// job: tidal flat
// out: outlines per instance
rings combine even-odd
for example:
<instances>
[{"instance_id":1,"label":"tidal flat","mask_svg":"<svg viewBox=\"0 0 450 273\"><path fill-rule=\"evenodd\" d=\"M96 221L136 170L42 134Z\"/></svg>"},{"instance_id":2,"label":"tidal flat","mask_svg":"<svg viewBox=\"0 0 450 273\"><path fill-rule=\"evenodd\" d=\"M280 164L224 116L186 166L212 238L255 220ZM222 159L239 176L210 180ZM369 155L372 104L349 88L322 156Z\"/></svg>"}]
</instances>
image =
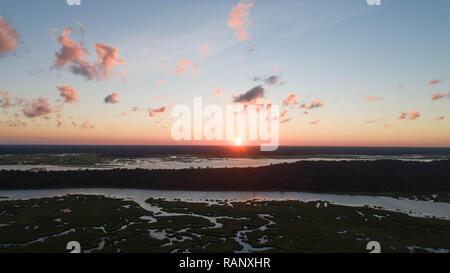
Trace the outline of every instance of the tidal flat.
<instances>
[{"instance_id":1,"label":"tidal flat","mask_svg":"<svg viewBox=\"0 0 450 273\"><path fill-rule=\"evenodd\" d=\"M284 253L291 252L369 252L366 248L368 241L379 241L382 252L450 252L450 221L431 217L415 217L402 213L367 207L356 207L336 205L321 201L304 202L295 200L272 201L252 200L241 201L195 202L150 198L146 200L146 209L129 200L108 197L100 195L84 195L78 194L53 197L22 200L0 200L0 252L68 252L65 247L70 240L80 242L82 252L92 253L99 252L200 253L266 252Z\"/></svg>"}]
</instances>

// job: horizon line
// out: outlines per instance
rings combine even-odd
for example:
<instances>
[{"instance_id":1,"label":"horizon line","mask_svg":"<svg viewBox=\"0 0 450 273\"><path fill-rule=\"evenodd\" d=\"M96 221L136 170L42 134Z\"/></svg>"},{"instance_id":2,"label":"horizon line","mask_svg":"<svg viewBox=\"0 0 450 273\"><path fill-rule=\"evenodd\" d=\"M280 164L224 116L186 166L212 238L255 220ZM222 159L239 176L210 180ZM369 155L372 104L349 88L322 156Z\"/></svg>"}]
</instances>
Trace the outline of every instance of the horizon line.
<instances>
[{"instance_id":1,"label":"horizon line","mask_svg":"<svg viewBox=\"0 0 450 273\"><path fill-rule=\"evenodd\" d=\"M259 145L197 145L190 145L168 144L35 144L27 143L17 144L5 143L7 144L0 143L0 146L91 146L116 147L120 146L125 147L220 147L251 148L259 148ZM279 147L295 147L328 148L385 148L439 148L450 149L450 146L387 146L366 146L358 145L354 146L348 145L279 145Z\"/></svg>"}]
</instances>

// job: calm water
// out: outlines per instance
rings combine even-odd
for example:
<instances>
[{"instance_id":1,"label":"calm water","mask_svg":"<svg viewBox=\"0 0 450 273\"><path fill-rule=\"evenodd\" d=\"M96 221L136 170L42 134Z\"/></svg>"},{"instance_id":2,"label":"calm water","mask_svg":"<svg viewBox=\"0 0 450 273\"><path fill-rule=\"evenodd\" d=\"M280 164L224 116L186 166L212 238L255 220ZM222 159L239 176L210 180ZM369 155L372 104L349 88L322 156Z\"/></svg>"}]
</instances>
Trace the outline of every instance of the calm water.
<instances>
[{"instance_id":1,"label":"calm water","mask_svg":"<svg viewBox=\"0 0 450 273\"><path fill-rule=\"evenodd\" d=\"M442 219L450 220L450 203L427 201L419 201L407 199L398 199L389 197L373 196L324 194L297 192L259 192L241 191L237 192L229 191L225 192L221 191L175 191L153 190L121 189L100 189L62 189L40 190L20 190L0 191L0 196L9 198L4 200L26 199L61 196L69 194L91 194L131 200L137 203L142 207L150 211L154 208L144 201L150 198L164 198L168 200L173 200L177 199L189 202L204 202L211 203L239 201L257 200L296 200L305 202L314 201L325 201L333 204L346 206L359 207L363 206L376 207L384 210L401 212L412 216L421 217L434 217Z\"/></svg>"}]
</instances>

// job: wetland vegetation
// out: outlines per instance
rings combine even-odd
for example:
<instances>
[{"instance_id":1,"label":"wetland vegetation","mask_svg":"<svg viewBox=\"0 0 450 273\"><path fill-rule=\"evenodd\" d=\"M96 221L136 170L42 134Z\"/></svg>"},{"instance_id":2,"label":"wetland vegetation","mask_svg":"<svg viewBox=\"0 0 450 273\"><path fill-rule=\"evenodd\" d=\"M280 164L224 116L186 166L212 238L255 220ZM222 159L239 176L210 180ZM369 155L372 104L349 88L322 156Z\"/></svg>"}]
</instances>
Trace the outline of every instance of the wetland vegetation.
<instances>
[{"instance_id":1,"label":"wetland vegetation","mask_svg":"<svg viewBox=\"0 0 450 273\"><path fill-rule=\"evenodd\" d=\"M448 252L450 247L450 221L441 219L413 217L402 213L386 211L373 208L337 206L324 202L277 201L263 201L249 200L245 202L231 202L223 201L218 203L173 201L152 198L147 200L152 209L145 210L132 201L93 195L65 195L67 196L24 200L0 200L0 252L67 252L66 245L69 241L79 241L83 252L185 252L200 253L219 252L224 253L241 252L367 252L366 243L372 240L380 241L383 252Z\"/></svg>"}]
</instances>

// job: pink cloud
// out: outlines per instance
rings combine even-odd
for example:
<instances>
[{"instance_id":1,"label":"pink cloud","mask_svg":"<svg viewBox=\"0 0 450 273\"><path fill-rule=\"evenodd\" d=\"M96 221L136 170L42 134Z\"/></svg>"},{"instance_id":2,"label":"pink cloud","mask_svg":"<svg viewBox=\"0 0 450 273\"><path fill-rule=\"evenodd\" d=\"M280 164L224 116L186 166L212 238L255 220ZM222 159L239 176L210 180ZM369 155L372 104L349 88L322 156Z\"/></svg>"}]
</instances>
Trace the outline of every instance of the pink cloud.
<instances>
[{"instance_id":1,"label":"pink cloud","mask_svg":"<svg viewBox=\"0 0 450 273\"><path fill-rule=\"evenodd\" d=\"M94 65L97 69L98 76L102 79L106 79L111 75L113 67L117 63L122 64L126 61L118 59L118 50L104 43L97 42L94 45L98 58ZM123 74L122 75L123 78Z\"/></svg>"},{"instance_id":2,"label":"pink cloud","mask_svg":"<svg viewBox=\"0 0 450 273\"><path fill-rule=\"evenodd\" d=\"M158 88L159 87L163 84L162 83L159 79L156 84L157 84Z\"/></svg>"},{"instance_id":3,"label":"pink cloud","mask_svg":"<svg viewBox=\"0 0 450 273\"><path fill-rule=\"evenodd\" d=\"M95 73L91 69L90 64L85 60L85 56L86 56L88 52L84 47L83 49L82 43L78 43L69 37L72 31L71 27L67 27L62 30L61 34L57 36L57 40L62 46L59 50L54 53L56 58L53 64L56 68L61 68L66 66L76 74L81 74L89 78Z\"/></svg>"},{"instance_id":4,"label":"pink cloud","mask_svg":"<svg viewBox=\"0 0 450 273\"><path fill-rule=\"evenodd\" d=\"M287 114L287 110L284 110L280 113L279 118L280 120L284 118Z\"/></svg>"},{"instance_id":5,"label":"pink cloud","mask_svg":"<svg viewBox=\"0 0 450 273\"><path fill-rule=\"evenodd\" d=\"M215 95L217 96L221 96L223 94L223 90L221 89L216 89L214 92Z\"/></svg>"},{"instance_id":6,"label":"pink cloud","mask_svg":"<svg viewBox=\"0 0 450 273\"><path fill-rule=\"evenodd\" d=\"M368 120L364 122L367 124L369 124L374 123L380 120L376 119L374 120Z\"/></svg>"},{"instance_id":7,"label":"pink cloud","mask_svg":"<svg viewBox=\"0 0 450 273\"><path fill-rule=\"evenodd\" d=\"M23 122L19 120L9 120L5 121L0 121L0 124L4 124L8 126L9 127L13 128L14 127L26 127L27 125L27 123L25 122Z\"/></svg>"},{"instance_id":8,"label":"pink cloud","mask_svg":"<svg viewBox=\"0 0 450 273\"><path fill-rule=\"evenodd\" d=\"M420 113L418 111L414 110L410 112L409 116L409 120L414 120L420 117Z\"/></svg>"},{"instance_id":9,"label":"pink cloud","mask_svg":"<svg viewBox=\"0 0 450 273\"><path fill-rule=\"evenodd\" d=\"M292 93L293 94L291 94L282 101L283 105L287 106L289 105L293 105L297 104L298 97L297 95Z\"/></svg>"},{"instance_id":10,"label":"pink cloud","mask_svg":"<svg viewBox=\"0 0 450 273\"><path fill-rule=\"evenodd\" d=\"M435 117L434 120L442 120L446 117L442 116L438 116L440 117Z\"/></svg>"},{"instance_id":11,"label":"pink cloud","mask_svg":"<svg viewBox=\"0 0 450 273\"><path fill-rule=\"evenodd\" d=\"M315 120L317 121L313 121L308 124L315 125L316 125L320 123L320 120Z\"/></svg>"},{"instance_id":12,"label":"pink cloud","mask_svg":"<svg viewBox=\"0 0 450 273\"><path fill-rule=\"evenodd\" d=\"M207 43L205 43L201 45L200 50L202 53L207 54L209 53L209 44Z\"/></svg>"},{"instance_id":13,"label":"pink cloud","mask_svg":"<svg viewBox=\"0 0 450 273\"><path fill-rule=\"evenodd\" d=\"M113 93L109 95L104 99L104 103L108 103L113 104L119 103L118 99L119 95L118 93Z\"/></svg>"},{"instance_id":14,"label":"pink cloud","mask_svg":"<svg viewBox=\"0 0 450 273\"><path fill-rule=\"evenodd\" d=\"M445 94L437 93L432 95L431 101L432 100L438 100L444 98L450 99L450 91L449 91Z\"/></svg>"},{"instance_id":15,"label":"pink cloud","mask_svg":"<svg viewBox=\"0 0 450 273\"><path fill-rule=\"evenodd\" d=\"M5 108L9 107L11 105L10 102L9 92L5 91L0 91L0 95L2 98L0 100L0 105L1 103L0 107Z\"/></svg>"},{"instance_id":16,"label":"pink cloud","mask_svg":"<svg viewBox=\"0 0 450 273\"><path fill-rule=\"evenodd\" d=\"M191 64L192 63L188 60L180 60L177 64L175 70L172 72L170 73L175 74L184 74L186 68L190 66Z\"/></svg>"},{"instance_id":17,"label":"pink cloud","mask_svg":"<svg viewBox=\"0 0 450 273\"><path fill-rule=\"evenodd\" d=\"M398 118L399 120L406 119L406 117L408 113L406 112L402 112L399 116Z\"/></svg>"},{"instance_id":18,"label":"pink cloud","mask_svg":"<svg viewBox=\"0 0 450 273\"><path fill-rule=\"evenodd\" d=\"M200 75L202 72L202 70L197 68L196 64L194 64L193 69L191 71L191 75L193 76Z\"/></svg>"},{"instance_id":19,"label":"pink cloud","mask_svg":"<svg viewBox=\"0 0 450 273\"><path fill-rule=\"evenodd\" d=\"M163 107L151 109L148 110L150 118L151 117L152 117L156 115L157 114L166 112L168 108L167 106L163 106Z\"/></svg>"},{"instance_id":20,"label":"pink cloud","mask_svg":"<svg viewBox=\"0 0 450 273\"><path fill-rule=\"evenodd\" d=\"M250 1L242 1L237 4L237 5L233 7L229 15L228 24L230 28L236 29L235 35L237 36L239 40L244 40L248 39L248 33L246 32L246 28L250 25L250 21L247 17L249 16L251 8L255 5Z\"/></svg>"},{"instance_id":21,"label":"pink cloud","mask_svg":"<svg viewBox=\"0 0 450 273\"><path fill-rule=\"evenodd\" d=\"M124 112L119 115L122 116L127 116L134 112L136 112L140 109L137 108L139 107L133 106L131 110L128 112Z\"/></svg>"},{"instance_id":22,"label":"pink cloud","mask_svg":"<svg viewBox=\"0 0 450 273\"><path fill-rule=\"evenodd\" d=\"M386 128L391 128L392 126L392 124L384 124L383 127Z\"/></svg>"},{"instance_id":23,"label":"pink cloud","mask_svg":"<svg viewBox=\"0 0 450 273\"><path fill-rule=\"evenodd\" d=\"M368 102L372 102L381 100L381 98L374 96L366 96L366 99Z\"/></svg>"},{"instance_id":24,"label":"pink cloud","mask_svg":"<svg viewBox=\"0 0 450 273\"><path fill-rule=\"evenodd\" d=\"M238 38L240 40L246 40L250 37L249 36L245 29L243 28L239 28L235 33L235 34Z\"/></svg>"},{"instance_id":25,"label":"pink cloud","mask_svg":"<svg viewBox=\"0 0 450 273\"><path fill-rule=\"evenodd\" d=\"M118 59L118 50L103 43L98 42L94 44L98 60L92 64L87 60L85 58L88 53L87 49L84 48L82 42L78 43L68 36L72 33L71 27L67 27L62 30L61 34L57 35L57 41L62 47L54 53L56 58L53 63L53 67L61 69L65 68L75 74L81 75L90 80L93 79L102 80L111 76L112 70L116 63L122 64L126 61Z\"/></svg>"},{"instance_id":26,"label":"pink cloud","mask_svg":"<svg viewBox=\"0 0 450 273\"><path fill-rule=\"evenodd\" d=\"M433 94L431 100L438 100L444 97L444 95L439 93L435 93L437 94Z\"/></svg>"},{"instance_id":27,"label":"pink cloud","mask_svg":"<svg viewBox=\"0 0 450 273\"><path fill-rule=\"evenodd\" d=\"M47 98L41 97L37 99L33 101L32 101L30 105L23 109L23 113L29 118L33 118L37 117L44 116L51 113L52 111L50 103L49 103Z\"/></svg>"},{"instance_id":28,"label":"pink cloud","mask_svg":"<svg viewBox=\"0 0 450 273\"><path fill-rule=\"evenodd\" d=\"M435 79L428 82L429 87L430 86L438 84L442 81L441 80Z\"/></svg>"},{"instance_id":29,"label":"pink cloud","mask_svg":"<svg viewBox=\"0 0 450 273\"><path fill-rule=\"evenodd\" d=\"M309 110L317 108L320 108L324 106L324 104L317 98L311 101L310 105L303 104L301 105L300 106L301 109Z\"/></svg>"},{"instance_id":30,"label":"pink cloud","mask_svg":"<svg viewBox=\"0 0 450 273\"><path fill-rule=\"evenodd\" d=\"M95 127L94 123L93 125L89 120L84 120L80 126L81 129L94 129Z\"/></svg>"},{"instance_id":31,"label":"pink cloud","mask_svg":"<svg viewBox=\"0 0 450 273\"><path fill-rule=\"evenodd\" d=\"M154 101L159 101L167 99L166 98L166 96L161 96L163 97L157 97L152 100Z\"/></svg>"},{"instance_id":32,"label":"pink cloud","mask_svg":"<svg viewBox=\"0 0 450 273\"><path fill-rule=\"evenodd\" d=\"M56 86L56 87L60 92L60 96L63 98L65 103L71 103L77 101L78 101L77 95L78 91L76 89L72 88L72 86L68 84L61 86Z\"/></svg>"},{"instance_id":33,"label":"pink cloud","mask_svg":"<svg viewBox=\"0 0 450 273\"><path fill-rule=\"evenodd\" d=\"M0 16L0 55L4 53L13 51L17 46L19 38L19 36L17 32L9 23L4 20L2 16Z\"/></svg>"}]
</instances>

